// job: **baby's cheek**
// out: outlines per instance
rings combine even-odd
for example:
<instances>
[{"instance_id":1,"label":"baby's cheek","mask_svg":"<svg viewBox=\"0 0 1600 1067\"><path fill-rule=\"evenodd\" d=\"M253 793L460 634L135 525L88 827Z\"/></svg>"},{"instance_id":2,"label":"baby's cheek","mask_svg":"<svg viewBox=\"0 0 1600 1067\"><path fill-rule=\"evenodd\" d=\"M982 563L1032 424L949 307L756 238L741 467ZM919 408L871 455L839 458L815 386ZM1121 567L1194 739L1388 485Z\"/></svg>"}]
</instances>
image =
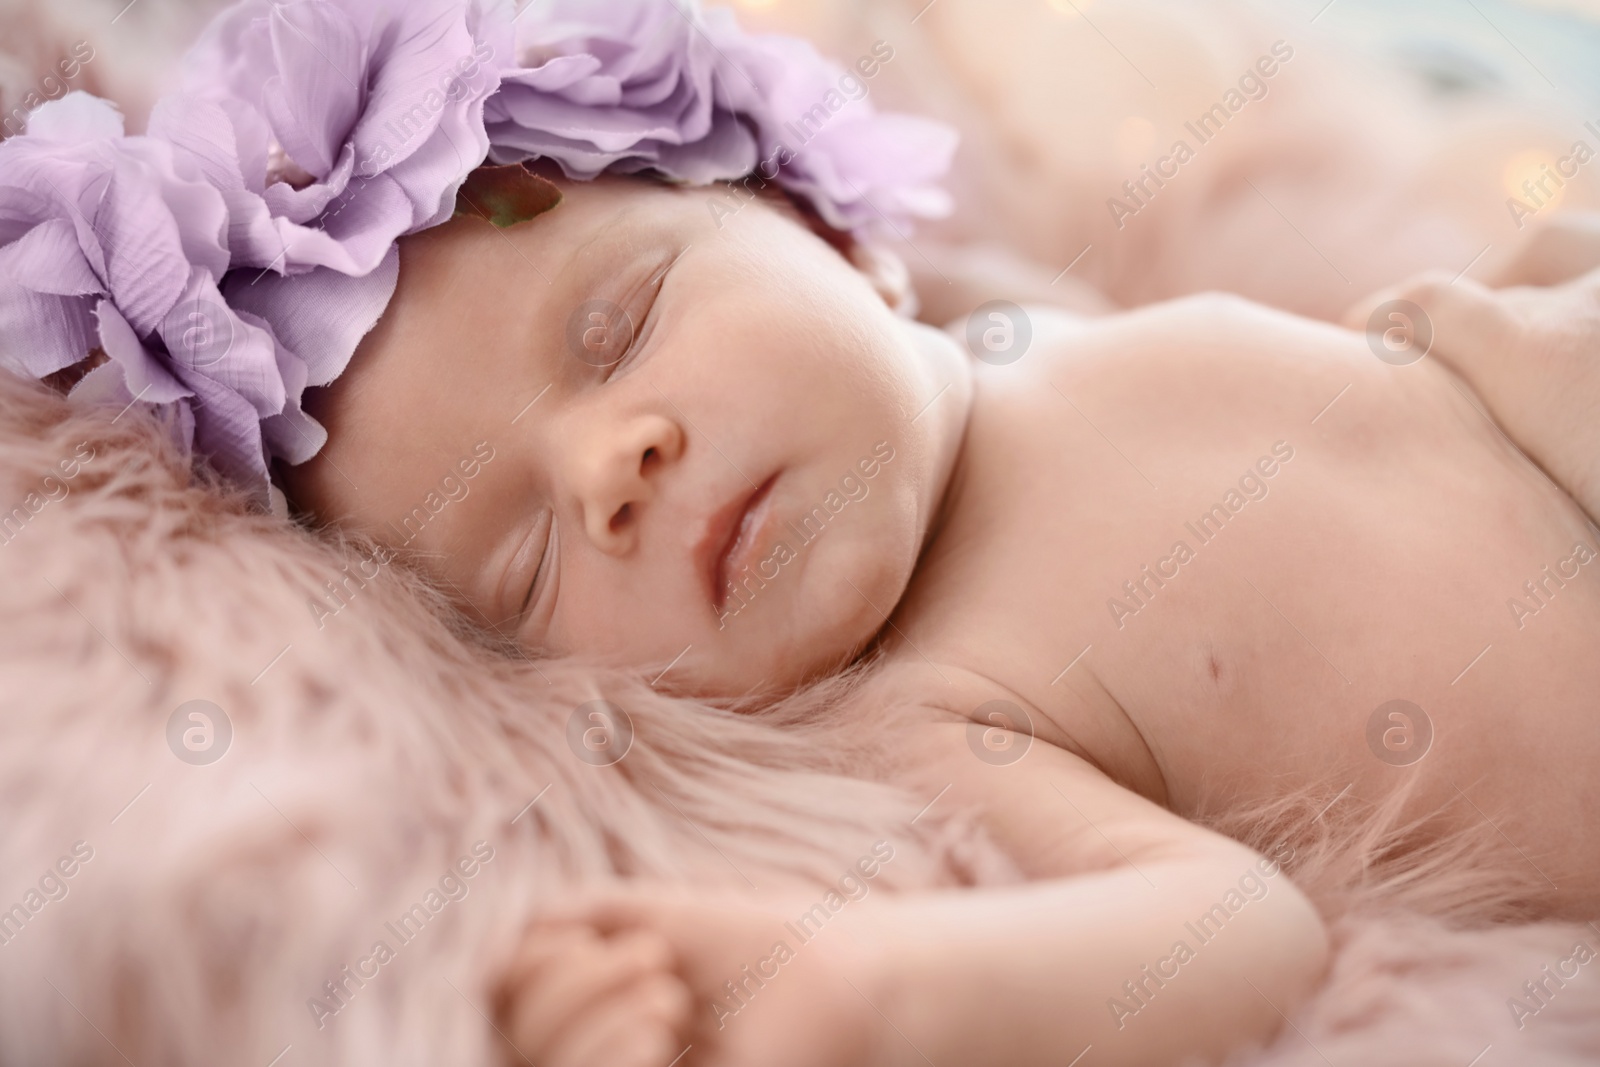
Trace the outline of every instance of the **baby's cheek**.
<instances>
[{"instance_id":1,"label":"baby's cheek","mask_svg":"<svg viewBox=\"0 0 1600 1067\"><path fill-rule=\"evenodd\" d=\"M800 644L818 662L846 654L869 640L884 624L885 617L903 596L915 563L919 541L914 524L896 507L892 495L879 485L864 500L853 502L841 513L834 527L807 550L797 574L792 617Z\"/></svg>"},{"instance_id":2,"label":"baby's cheek","mask_svg":"<svg viewBox=\"0 0 1600 1067\"><path fill-rule=\"evenodd\" d=\"M714 623L708 605L698 604L706 619L695 618L696 602L681 593L668 592L661 576L652 572L598 573L573 566L562 575L557 609L552 617L545 641L548 651L564 655L601 655L638 668L668 661L691 642L705 620Z\"/></svg>"}]
</instances>

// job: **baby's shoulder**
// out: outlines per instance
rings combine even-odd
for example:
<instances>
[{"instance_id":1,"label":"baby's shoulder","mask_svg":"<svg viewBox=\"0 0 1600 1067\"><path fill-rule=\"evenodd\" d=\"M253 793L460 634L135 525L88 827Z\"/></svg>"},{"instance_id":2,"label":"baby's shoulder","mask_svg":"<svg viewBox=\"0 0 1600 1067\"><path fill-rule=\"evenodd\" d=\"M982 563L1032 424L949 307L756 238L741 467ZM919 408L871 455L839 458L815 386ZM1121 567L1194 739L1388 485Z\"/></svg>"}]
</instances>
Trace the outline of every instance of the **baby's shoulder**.
<instances>
[{"instance_id":1,"label":"baby's shoulder","mask_svg":"<svg viewBox=\"0 0 1600 1067\"><path fill-rule=\"evenodd\" d=\"M1121 790L1101 770L1091 755L1058 738L1045 714L1019 694L978 673L947 663L913 662L908 659L886 663L856 694L854 714L871 717L888 734L896 770L907 781L947 785L959 781L981 791L986 778L996 781L1005 774L1021 779L1053 774L1076 780L1087 773Z\"/></svg>"},{"instance_id":2,"label":"baby's shoulder","mask_svg":"<svg viewBox=\"0 0 1600 1067\"><path fill-rule=\"evenodd\" d=\"M990 303L945 328L975 356L977 374L991 378L1026 378L1029 370L1049 372L1064 361L1088 369L1102 362L1104 371L1125 371L1170 357L1193 363L1193 354L1203 352L1211 359L1240 355L1239 338L1270 339L1274 344L1316 337L1327 340L1344 332L1325 323L1315 323L1225 292L1200 292L1110 314L1090 314L1044 304Z\"/></svg>"},{"instance_id":3,"label":"baby's shoulder","mask_svg":"<svg viewBox=\"0 0 1600 1067\"><path fill-rule=\"evenodd\" d=\"M1128 856L1191 847L1202 850L1214 847L1213 835L1115 782L1091 762L1028 731L1025 724L999 716L986 721L965 716L931 701L898 705L891 710L892 780L924 802L923 813L938 807L962 809L973 815L1028 879L1068 877L1127 865Z\"/></svg>"}]
</instances>

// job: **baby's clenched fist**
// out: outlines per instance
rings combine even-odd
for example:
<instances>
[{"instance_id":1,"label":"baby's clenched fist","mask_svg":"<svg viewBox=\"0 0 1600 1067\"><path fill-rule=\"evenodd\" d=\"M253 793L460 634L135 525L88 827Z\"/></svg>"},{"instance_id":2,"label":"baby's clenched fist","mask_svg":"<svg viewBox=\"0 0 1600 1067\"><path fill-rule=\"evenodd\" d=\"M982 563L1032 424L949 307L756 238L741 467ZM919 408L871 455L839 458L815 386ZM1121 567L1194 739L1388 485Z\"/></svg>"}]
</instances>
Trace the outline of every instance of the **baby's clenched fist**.
<instances>
[{"instance_id":1,"label":"baby's clenched fist","mask_svg":"<svg viewBox=\"0 0 1600 1067\"><path fill-rule=\"evenodd\" d=\"M802 942L787 919L806 912L807 901L690 894L663 886L610 889L555 911L530 928L516 964L509 970L500 1001L505 1031L522 1055L542 1067L843 1067L881 1061L874 1053L884 1038L872 1001L880 986L869 934L830 929Z\"/></svg>"},{"instance_id":2,"label":"baby's clenched fist","mask_svg":"<svg viewBox=\"0 0 1600 1067\"><path fill-rule=\"evenodd\" d=\"M546 1067L666 1067L685 1049L691 997L688 988L673 972L675 959L667 940L649 930L633 929L607 937L582 924L539 925L530 930L506 975L499 1000L502 1032L516 1049L505 1058L507 1063L533 1062Z\"/></svg>"}]
</instances>

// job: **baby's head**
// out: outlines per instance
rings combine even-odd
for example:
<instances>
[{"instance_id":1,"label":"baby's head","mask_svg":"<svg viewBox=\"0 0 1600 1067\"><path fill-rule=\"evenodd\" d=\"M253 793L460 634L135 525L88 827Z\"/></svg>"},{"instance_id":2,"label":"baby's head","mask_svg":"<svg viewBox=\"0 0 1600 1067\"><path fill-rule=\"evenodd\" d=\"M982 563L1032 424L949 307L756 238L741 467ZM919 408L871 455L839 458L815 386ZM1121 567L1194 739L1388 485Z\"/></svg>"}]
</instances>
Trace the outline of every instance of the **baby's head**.
<instances>
[{"instance_id":1,"label":"baby's head","mask_svg":"<svg viewBox=\"0 0 1600 1067\"><path fill-rule=\"evenodd\" d=\"M970 385L964 354L946 336L896 314L897 290L881 256L841 253L780 196L758 196L730 216L717 193L634 177L604 177L587 183L559 180L565 200L553 210L504 229L463 217L400 241L401 274L394 300L340 378L306 402L330 432L327 446L310 462L278 472L294 503L320 521L378 540L431 576L476 624L539 654L578 654L643 668L673 665L669 682L704 696L786 687L843 665L873 639L905 590L949 478L965 422Z\"/></svg>"},{"instance_id":2,"label":"baby's head","mask_svg":"<svg viewBox=\"0 0 1600 1067\"><path fill-rule=\"evenodd\" d=\"M0 232L0 252L28 241L53 250L8 304L18 372L67 384L87 403L152 407L175 444L264 509L273 501L268 472L312 518L385 543L430 575L478 626L534 650L672 669L667 684L714 696L788 687L846 662L872 639L903 594L950 477L970 394L963 357L949 338L904 319L880 263L807 220L854 232L943 215L951 203L937 185L953 160L955 132L934 121L876 112L865 87L895 55L884 40L846 70L798 39L744 32L732 12L686 0L545 0L535 15L498 0L292 4L239 0L221 11L183 65L181 87L152 110L146 135L128 136L115 107L77 92L43 105L0 149L0 197L22 213ZM487 160L509 169L532 161L563 178L564 202L541 214L514 195L526 173L472 172ZM495 221L450 217L459 200L496 207ZM114 187L85 227L79 191ZM329 54L363 76L329 79Z\"/></svg>"}]
</instances>

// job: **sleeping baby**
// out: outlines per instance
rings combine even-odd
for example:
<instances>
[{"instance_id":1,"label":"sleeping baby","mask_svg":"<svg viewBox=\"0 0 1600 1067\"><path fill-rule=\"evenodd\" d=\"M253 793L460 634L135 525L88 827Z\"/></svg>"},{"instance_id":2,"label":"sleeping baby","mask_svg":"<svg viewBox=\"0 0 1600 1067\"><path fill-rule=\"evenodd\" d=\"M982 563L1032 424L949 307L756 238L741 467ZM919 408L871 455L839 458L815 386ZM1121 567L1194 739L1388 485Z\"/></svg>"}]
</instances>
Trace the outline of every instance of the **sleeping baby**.
<instances>
[{"instance_id":1,"label":"sleeping baby","mask_svg":"<svg viewBox=\"0 0 1600 1067\"><path fill-rule=\"evenodd\" d=\"M1595 340L1600 254L1507 293L1427 279L1362 311L1355 332L1215 294L1102 317L992 303L948 333L914 321L905 270L865 236L874 224L936 213L948 138L912 120L875 114L855 93L871 63L840 72L795 41L743 35L730 17L659 0L541 3L520 23L488 1L245 3L226 11L191 65L191 88L157 107L148 137L126 137L110 107L75 95L42 108L24 136L0 146L4 312L30 355L10 370L57 381L83 402L151 406L183 444L265 503L270 472L296 511L424 572L481 632L518 655L575 657L638 669L659 688L764 715L800 706L881 724L886 775L933 803L970 808L1029 880L1014 887L860 899L811 938L791 924L813 902L621 888L554 911L529 932L503 982L500 1021L522 1061L548 1066L1166 1064L1267 1040L1320 980L1329 952L1323 919L1282 871L1292 847L1259 853L1200 824L1324 790L1328 806L1401 806L1419 847L1485 828L1504 845L1526 915L1588 918L1600 912L1600 737L1592 727L1600 614ZM860 861L862 880L894 854L888 845Z\"/></svg>"},{"instance_id":2,"label":"sleeping baby","mask_svg":"<svg viewBox=\"0 0 1600 1067\"><path fill-rule=\"evenodd\" d=\"M727 982L786 942L782 907L624 895L530 939L517 1043L536 1063L665 1063L690 1042L703 1063L1062 1063L1090 1044L1098 1063L1157 1064L1268 1035L1319 977L1327 947L1317 913L1281 878L1202 948L1184 926L1276 864L1185 820L1218 805L1256 805L1312 784L1375 803L1405 784L1438 833L1488 819L1539 873L1538 912L1583 918L1600 911L1600 792L1588 771L1600 753L1589 719L1600 670L1591 646L1600 618L1591 515L1600 514L1593 408L1600 372L1581 352L1517 363L1509 342L1464 367L1418 357L1424 338L1365 336L1212 294L1100 319L1030 310L1031 340L1002 356L894 314L900 294L880 258L830 247L781 198L763 198L720 229L698 193L632 177L559 183L561 206L511 230L466 217L402 241L398 296L345 375L311 404L331 436L319 457L286 473L293 500L322 519L383 542L457 456L486 441L495 453L471 489L422 528L409 550L482 626L537 654L604 656L696 696L769 700L871 657L841 714L893 719L909 785L974 806L1035 882L1024 889L878 902L849 916L854 936L806 952L732 1019ZM1158 974L1183 941L1197 958ZM1568 303L1594 307L1595 283Z\"/></svg>"}]
</instances>

